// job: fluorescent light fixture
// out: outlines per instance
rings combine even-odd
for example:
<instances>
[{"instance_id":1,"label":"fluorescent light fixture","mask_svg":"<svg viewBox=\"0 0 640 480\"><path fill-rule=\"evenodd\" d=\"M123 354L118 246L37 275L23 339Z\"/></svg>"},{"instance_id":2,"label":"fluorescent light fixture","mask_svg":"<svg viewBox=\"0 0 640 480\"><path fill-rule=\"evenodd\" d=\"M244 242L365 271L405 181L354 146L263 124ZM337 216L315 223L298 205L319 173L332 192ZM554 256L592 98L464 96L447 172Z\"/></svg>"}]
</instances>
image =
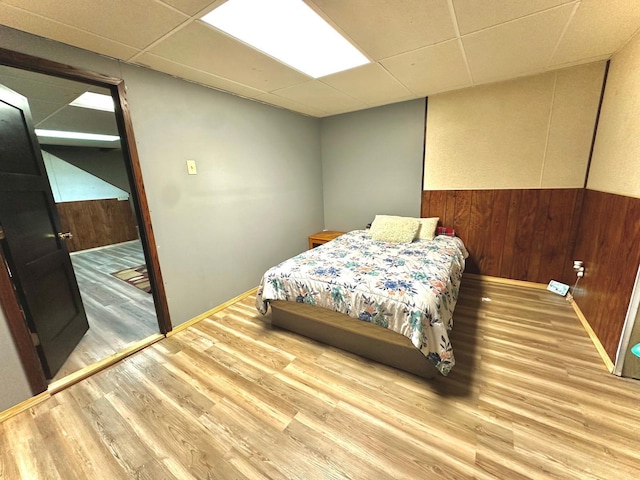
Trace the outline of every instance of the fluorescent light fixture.
<instances>
[{"instance_id":1,"label":"fluorescent light fixture","mask_svg":"<svg viewBox=\"0 0 640 480\"><path fill-rule=\"evenodd\" d=\"M369 63L369 60L330 25L301 0L229 0L201 18L203 21L224 32L294 68L314 78L321 77Z\"/></svg>"},{"instance_id":2,"label":"fluorescent light fixture","mask_svg":"<svg viewBox=\"0 0 640 480\"><path fill-rule=\"evenodd\" d=\"M38 137L51 138L76 139L81 140L108 141L117 141L121 138L119 136L99 134L78 132L36 129L35 132Z\"/></svg>"},{"instance_id":3,"label":"fluorescent light fixture","mask_svg":"<svg viewBox=\"0 0 640 480\"><path fill-rule=\"evenodd\" d=\"M110 112L114 112L114 105L112 97L108 95L101 94L90 92L85 92L68 105Z\"/></svg>"}]
</instances>

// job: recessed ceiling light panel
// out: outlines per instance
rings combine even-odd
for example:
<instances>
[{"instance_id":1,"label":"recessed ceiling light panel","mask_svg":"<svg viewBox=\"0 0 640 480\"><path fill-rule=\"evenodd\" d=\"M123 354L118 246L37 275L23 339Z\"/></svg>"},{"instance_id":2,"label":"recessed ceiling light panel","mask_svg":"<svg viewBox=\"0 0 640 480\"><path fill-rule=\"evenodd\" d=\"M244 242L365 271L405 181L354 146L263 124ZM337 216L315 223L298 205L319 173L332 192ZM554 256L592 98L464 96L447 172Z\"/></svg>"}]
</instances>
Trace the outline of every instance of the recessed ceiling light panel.
<instances>
[{"instance_id":1,"label":"recessed ceiling light panel","mask_svg":"<svg viewBox=\"0 0 640 480\"><path fill-rule=\"evenodd\" d=\"M314 78L321 77L369 63L368 59L313 10L301 0L229 0L202 18L203 21L224 32L294 68Z\"/></svg>"},{"instance_id":2,"label":"recessed ceiling light panel","mask_svg":"<svg viewBox=\"0 0 640 480\"><path fill-rule=\"evenodd\" d=\"M108 95L101 94L90 92L85 92L68 105L110 112L114 112L114 105L112 97Z\"/></svg>"},{"instance_id":3,"label":"recessed ceiling light panel","mask_svg":"<svg viewBox=\"0 0 640 480\"><path fill-rule=\"evenodd\" d=\"M56 138L73 139L84 140L107 141L117 141L121 138L118 136L101 134L67 131L48 130L40 129L36 129L35 132L38 137L49 138Z\"/></svg>"}]
</instances>

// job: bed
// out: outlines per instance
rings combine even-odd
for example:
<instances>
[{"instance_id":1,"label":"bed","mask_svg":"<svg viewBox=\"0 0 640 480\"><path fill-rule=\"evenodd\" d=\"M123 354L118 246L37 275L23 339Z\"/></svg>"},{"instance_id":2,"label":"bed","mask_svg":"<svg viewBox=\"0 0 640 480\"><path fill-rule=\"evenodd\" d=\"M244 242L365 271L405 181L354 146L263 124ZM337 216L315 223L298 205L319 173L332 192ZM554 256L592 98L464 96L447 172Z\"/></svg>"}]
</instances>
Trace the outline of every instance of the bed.
<instances>
[{"instance_id":1,"label":"bed","mask_svg":"<svg viewBox=\"0 0 640 480\"><path fill-rule=\"evenodd\" d=\"M467 252L460 238L440 234L429 240L406 236L405 241L379 241L389 239L376 234L375 221L371 229L351 231L319 247L302 253L268 270L263 276L256 295L256 309L265 315L271 305L272 324L428 379L438 372L446 376L456 363L448 334L453 326L453 311L456 304Z\"/></svg>"}]
</instances>

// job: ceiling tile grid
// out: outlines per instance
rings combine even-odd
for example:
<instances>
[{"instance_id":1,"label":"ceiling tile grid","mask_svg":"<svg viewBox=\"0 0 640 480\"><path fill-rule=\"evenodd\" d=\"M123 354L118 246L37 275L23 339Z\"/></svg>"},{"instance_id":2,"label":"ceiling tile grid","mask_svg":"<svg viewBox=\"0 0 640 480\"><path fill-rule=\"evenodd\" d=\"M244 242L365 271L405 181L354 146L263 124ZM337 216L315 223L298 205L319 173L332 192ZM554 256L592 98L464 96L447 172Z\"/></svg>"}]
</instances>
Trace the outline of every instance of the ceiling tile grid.
<instances>
[{"instance_id":1,"label":"ceiling tile grid","mask_svg":"<svg viewBox=\"0 0 640 480\"><path fill-rule=\"evenodd\" d=\"M385 0L311 0L306 3L314 5L347 35L361 50L375 61L425 46L441 42L455 37L455 27L449 12L448 0L407 0L392 2Z\"/></svg>"},{"instance_id":2,"label":"ceiling tile grid","mask_svg":"<svg viewBox=\"0 0 640 480\"><path fill-rule=\"evenodd\" d=\"M96 3L80 0L0 0L0 24L160 71L204 85L309 115L320 117L429 95L608 58L632 37L640 26L640 0L406 0L395 2L383 0L305 0L307 4L341 32L371 60L370 64L315 80L242 43L199 20L202 15L222 4L225 0L102 0Z\"/></svg>"},{"instance_id":3,"label":"ceiling tile grid","mask_svg":"<svg viewBox=\"0 0 640 480\"><path fill-rule=\"evenodd\" d=\"M502 24L464 36L462 40L469 64L474 83L485 83L498 80L503 80L527 73L543 71L551 58L560 37L574 9L574 5L569 4Z\"/></svg>"},{"instance_id":4,"label":"ceiling tile grid","mask_svg":"<svg viewBox=\"0 0 640 480\"><path fill-rule=\"evenodd\" d=\"M381 101L391 101L401 98L405 98L412 93L397 79L378 63L372 63L366 65L338 73L322 78L321 81L326 84L367 104L374 104Z\"/></svg>"},{"instance_id":5,"label":"ceiling tile grid","mask_svg":"<svg viewBox=\"0 0 640 480\"><path fill-rule=\"evenodd\" d=\"M3 0L7 5L11 5L69 26L81 29L101 37L111 39L138 49L142 49L189 18L188 16L160 2L145 0L104 0L88 2L84 0Z\"/></svg>"},{"instance_id":6,"label":"ceiling tile grid","mask_svg":"<svg viewBox=\"0 0 640 480\"><path fill-rule=\"evenodd\" d=\"M337 110L341 111L360 108L367 108L366 104L318 80L312 80L305 83L299 84L274 91L274 94L313 108L330 112Z\"/></svg>"},{"instance_id":7,"label":"ceiling tile grid","mask_svg":"<svg viewBox=\"0 0 640 480\"><path fill-rule=\"evenodd\" d=\"M242 43L200 21L192 23L181 29L149 49L149 53L178 63L240 83L247 85L262 92L267 92L304 82L309 79L309 77Z\"/></svg>"},{"instance_id":8,"label":"ceiling tile grid","mask_svg":"<svg viewBox=\"0 0 640 480\"><path fill-rule=\"evenodd\" d=\"M224 3L224 0L217 0L212 2L211 0L160 0L165 4L170 6L190 16L196 15L200 13L204 14L220 4Z\"/></svg>"},{"instance_id":9,"label":"ceiling tile grid","mask_svg":"<svg viewBox=\"0 0 640 480\"><path fill-rule=\"evenodd\" d=\"M175 76L187 79L192 82L229 92L243 97L254 98L265 93L260 90L241 83L235 82L222 77L187 66L150 53L145 53L138 57L136 63L141 66L143 66Z\"/></svg>"},{"instance_id":10,"label":"ceiling tile grid","mask_svg":"<svg viewBox=\"0 0 640 480\"><path fill-rule=\"evenodd\" d=\"M640 2L636 0L583 0L568 26L562 40L551 61L551 65L561 65L586 59L607 56L621 48L637 31L640 26Z\"/></svg>"},{"instance_id":11,"label":"ceiling tile grid","mask_svg":"<svg viewBox=\"0 0 640 480\"><path fill-rule=\"evenodd\" d=\"M464 53L460 46L459 40L454 40L426 47L383 60L381 64L403 84L417 96L424 96L449 90L470 86L472 82Z\"/></svg>"},{"instance_id":12,"label":"ceiling tile grid","mask_svg":"<svg viewBox=\"0 0 640 480\"><path fill-rule=\"evenodd\" d=\"M479 4L478 0L453 0L453 4L459 27L460 34L463 35L511 21L543 10L561 5L566 2L562 0L529 0L525 1L499 0L488 1L482 2L482 8L478 8Z\"/></svg>"},{"instance_id":13,"label":"ceiling tile grid","mask_svg":"<svg viewBox=\"0 0 640 480\"><path fill-rule=\"evenodd\" d=\"M125 60L136 54L139 50L119 42L93 34L81 29L55 21L43 16L15 7L0 2L0 24L63 43L88 50L120 60Z\"/></svg>"}]
</instances>

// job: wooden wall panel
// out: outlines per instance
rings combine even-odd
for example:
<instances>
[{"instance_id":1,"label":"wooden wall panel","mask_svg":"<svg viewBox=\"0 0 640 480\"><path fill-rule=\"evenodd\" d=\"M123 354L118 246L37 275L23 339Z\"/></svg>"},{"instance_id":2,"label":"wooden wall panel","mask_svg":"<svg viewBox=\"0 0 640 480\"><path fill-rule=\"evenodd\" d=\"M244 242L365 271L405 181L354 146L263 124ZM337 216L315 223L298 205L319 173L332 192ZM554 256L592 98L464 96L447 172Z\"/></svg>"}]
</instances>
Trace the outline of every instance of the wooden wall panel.
<instances>
[{"instance_id":1,"label":"wooden wall panel","mask_svg":"<svg viewBox=\"0 0 640 480\"><path fill-rule=\"evenodd\" d=\"M120 201L116 199L108 199L104 200L96 200L56 203L63 230L73 233L73 238L67 241L67 245L70 252L88 249L133 240L139 238L133 213L129 201Z\"/></svg>"},{"instance_id":2,"label":"wooden wall panel","mask_svg":"<svg viewBox=\"0 0 640 480\"><path fill-rule=\"evenodd\" d=\"M574 295L576 302L597 335L611 359L614 360L628 307L640 259L640 199L590 190L586 190L580 221L579 233L575 241L574 257L585 262L586 274L580 281Z\"/></svg>"},{"instance_id":3,"label":"wooden wall panel","mask_svg":"<svg viewBox=\"0 0 640 480\"><path fill-rule=\"evenodd\" d=\"M547 283L552 279L570 283L575 278L572 269L572 252L582 203L583 189L528 189L524 190L463 190L423 191L421 217L440 216L442 225L454 228L465 243L470 254L466 268L468 272L542 283Z\"/></svg>"},{"instance_id":4,"label":"wooden wall panel","mask_svg":"<svg viewBox=\"0 0 640 480\"><path fill-rule=\"evenodd\" d=\"M466 268L468 272L542 283L548 283L552 278L573 286L576 278L571 266L574 259L584 260L587 274L579 283L573 296L612 360L614 360L640 259L640 199L582 189L528 189L523 190L459 190L423 192L421 212L423 217L440 216L442 225L455 228L470 252Z\"/></svg>"}]
</instances>

